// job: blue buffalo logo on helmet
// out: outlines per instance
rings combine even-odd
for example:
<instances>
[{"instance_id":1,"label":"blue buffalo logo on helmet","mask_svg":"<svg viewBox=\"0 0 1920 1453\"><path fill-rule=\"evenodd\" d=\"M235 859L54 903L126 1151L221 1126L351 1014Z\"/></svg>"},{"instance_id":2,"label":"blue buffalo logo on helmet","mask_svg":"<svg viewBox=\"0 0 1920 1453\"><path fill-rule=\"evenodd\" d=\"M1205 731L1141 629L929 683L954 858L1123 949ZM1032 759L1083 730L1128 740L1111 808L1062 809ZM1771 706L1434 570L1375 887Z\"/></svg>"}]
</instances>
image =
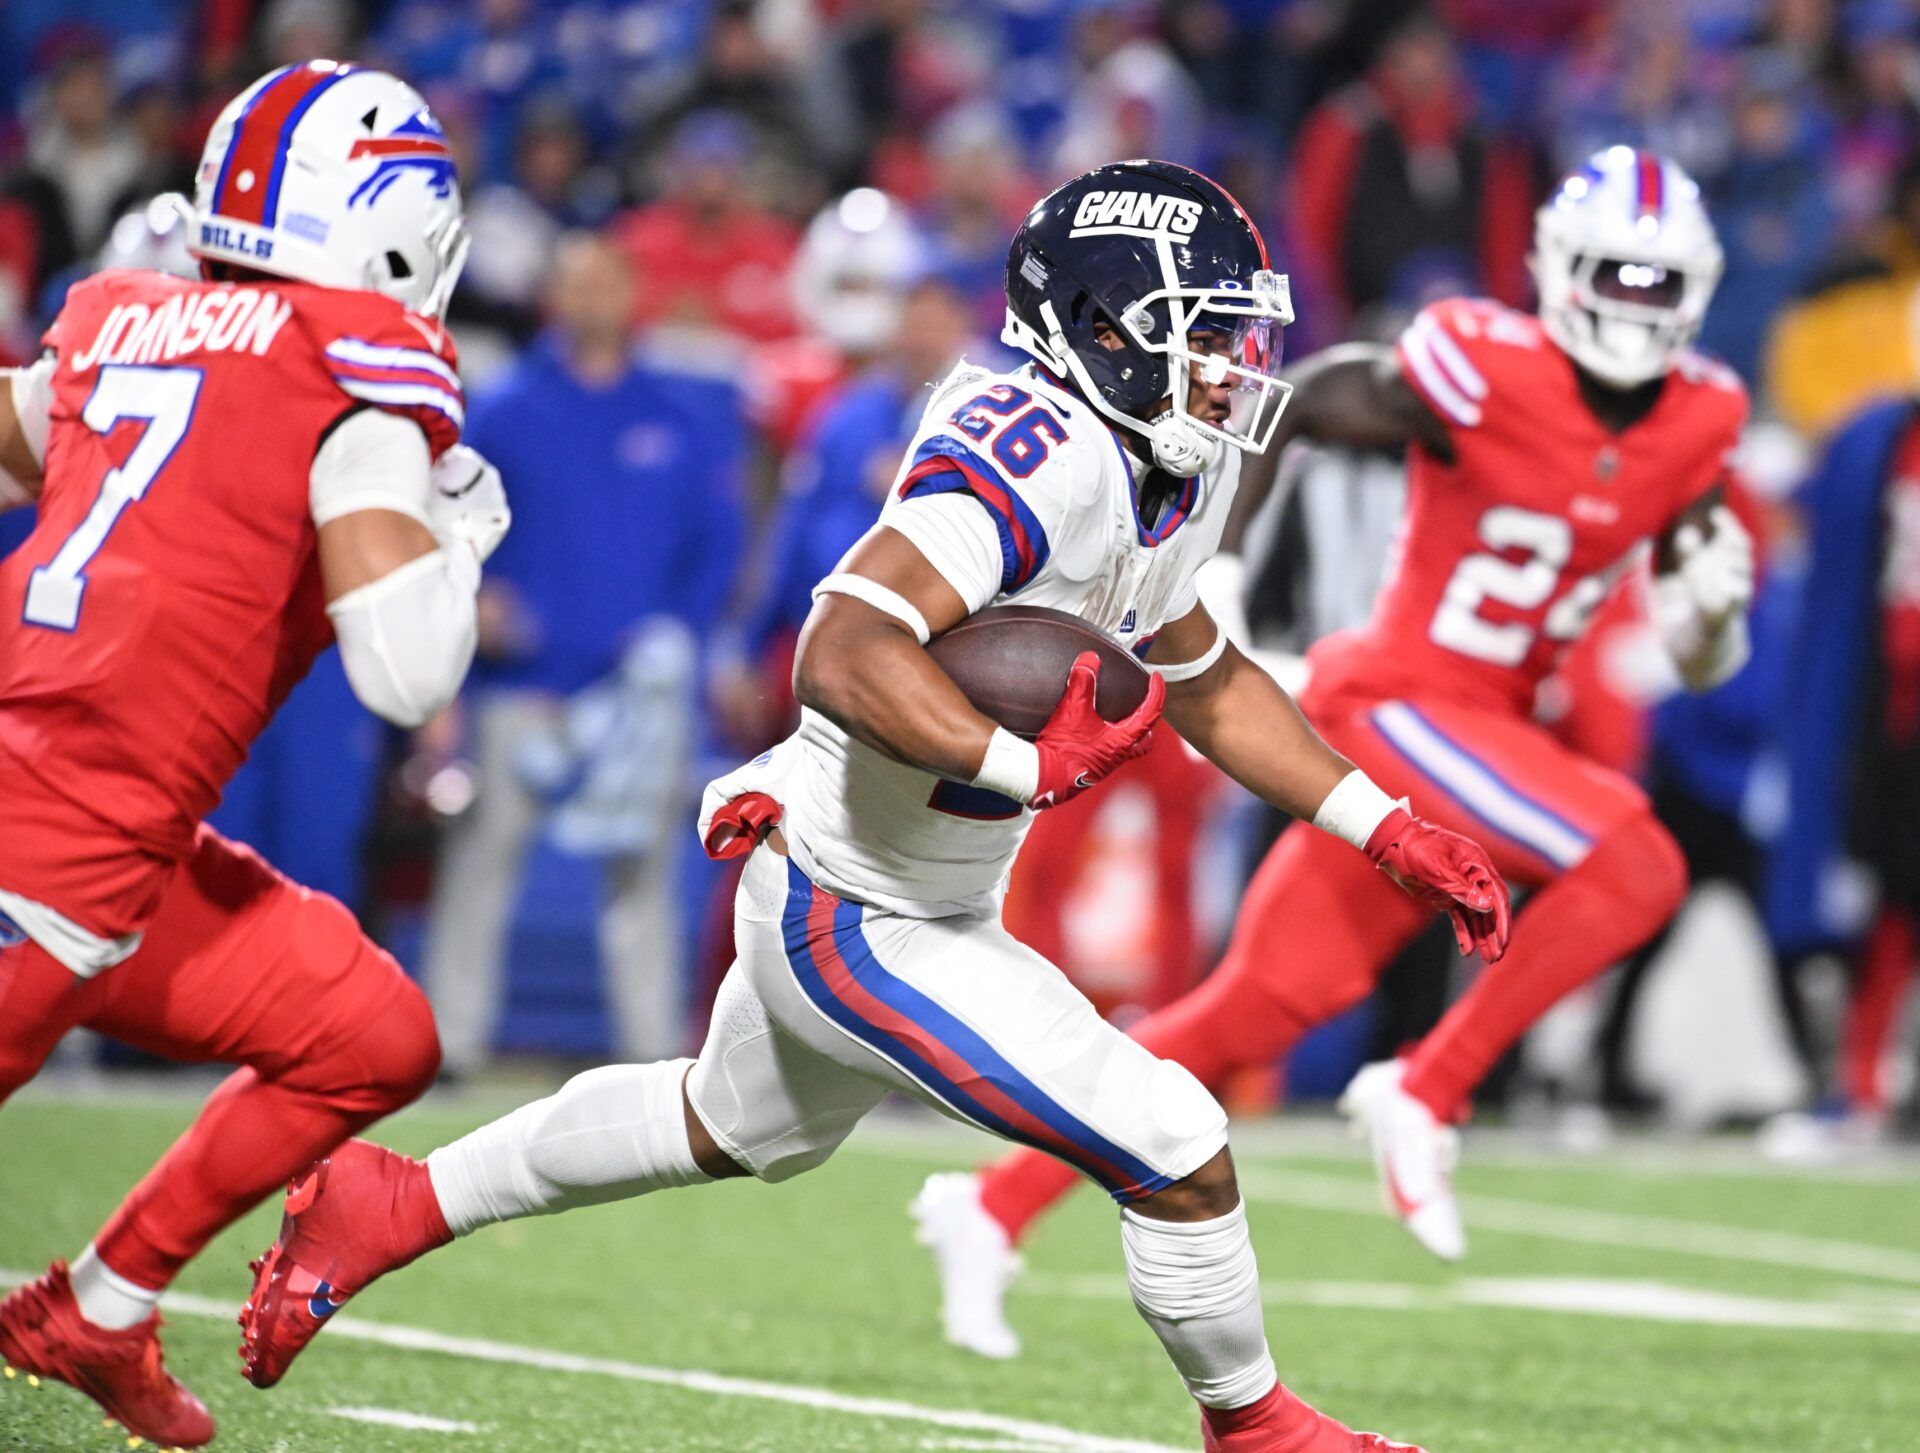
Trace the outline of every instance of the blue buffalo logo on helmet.
<instances>
[{"instance_id":1,"label":"blue buffalo logo on helmet","mask_svg":"<svg viewBox=\"0 0 1920 1453\"><path fill-rule=\"evenodd\" d=\"M389 136L360 138L353 143L348 159L378 158L374 169L349 197L348 206L371 204L406 171L421 171L436 197L450 196L457 179L455 163L443 129L431 114L423 110L404 121Z\"/></svg>"}]
</instances>

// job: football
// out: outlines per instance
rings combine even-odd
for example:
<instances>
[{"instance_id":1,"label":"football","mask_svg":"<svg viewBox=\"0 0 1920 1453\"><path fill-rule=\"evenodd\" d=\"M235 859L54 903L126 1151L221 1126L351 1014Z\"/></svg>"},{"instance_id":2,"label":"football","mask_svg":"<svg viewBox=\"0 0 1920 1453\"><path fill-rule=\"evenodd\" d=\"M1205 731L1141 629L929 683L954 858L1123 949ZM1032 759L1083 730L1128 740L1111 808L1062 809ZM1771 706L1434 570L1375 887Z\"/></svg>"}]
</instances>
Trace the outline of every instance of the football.
<instances>
[{"instance_id":1,"label":"football","mask_svg":"<svg viewBox=\"0 0 1920 1453\"><path fill-rule=\"evenodd\" d=\"M1117 721L1138 707L1146 695L1150 673L1122 644L1077 616L1045 607L1003 606L983 609L930 642L927 650L977 709L1003 727L1028 739L1037 736L1062 696L1074 660L1091 650L1101 658L1095 706L1104 720Z\"/></svg>"}]
</instances>

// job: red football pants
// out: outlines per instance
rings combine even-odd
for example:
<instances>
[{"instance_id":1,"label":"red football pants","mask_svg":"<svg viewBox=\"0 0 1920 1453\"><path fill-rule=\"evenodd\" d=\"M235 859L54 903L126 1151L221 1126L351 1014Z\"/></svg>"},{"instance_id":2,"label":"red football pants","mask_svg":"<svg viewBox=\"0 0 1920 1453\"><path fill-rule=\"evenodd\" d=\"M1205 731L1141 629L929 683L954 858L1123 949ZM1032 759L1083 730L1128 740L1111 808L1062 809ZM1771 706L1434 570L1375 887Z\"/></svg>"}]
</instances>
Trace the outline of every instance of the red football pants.
<instances>
[{"instance_id":1,"label":"red football pants","mask_svg":"<svg viewBox=\"0 0 1920 1453\"><path fill-rule=\"evenodd\" d=\"M1444 1118L1460 1114L1473 1087L1548 1007L1650 938L1678 908L1686 890L1685 860L1635 784L1569 751L1538 726L1511 714L1446 702L1372 704L1317 723L1326 739L1392 795L1409 797L1414 813L1479 841L1508 880L1539 889L1518 918L1507 956L1481 973L1428 1036L1408 1052L1408 1087ZM1353 848L1303 823L1284 832L1248 885L1228 951L1216 971L1191 993L1129 1031L1156 1054L1183 1063L1212 1088L1238 1068L1270 1062L1315 1027L1367 997L1384 968L1426 924L1428 914ZM1037 1152L1016 1152L988 1171L982 1189L987 1207L1014 1235L1073 1183L1074 1172Z\"/></svg>"},{"instance_id":2,"label":"red football pants","mask_svg":"<svg viewBox=\"0 0 1920 1453\"><path fill-rule=\"evenodd\" d=\"M439 1046L428 1002L390 956L366 938L343 905L284 878L251 850L202 827L193 853L172 876L140 948L130 959L88 980L81 980L32 942L0 951L0 1103L35 1074L63 1034L81 1025L155 1053L190 1062L232 1062L242 1066L219 1087L193 1124L121 1205L94 1242L103 1262L138 1285L160 1288L218 1232L315 1159L364 1127L418 1097L438 1070Z\"/></svg>"}]
</instances>

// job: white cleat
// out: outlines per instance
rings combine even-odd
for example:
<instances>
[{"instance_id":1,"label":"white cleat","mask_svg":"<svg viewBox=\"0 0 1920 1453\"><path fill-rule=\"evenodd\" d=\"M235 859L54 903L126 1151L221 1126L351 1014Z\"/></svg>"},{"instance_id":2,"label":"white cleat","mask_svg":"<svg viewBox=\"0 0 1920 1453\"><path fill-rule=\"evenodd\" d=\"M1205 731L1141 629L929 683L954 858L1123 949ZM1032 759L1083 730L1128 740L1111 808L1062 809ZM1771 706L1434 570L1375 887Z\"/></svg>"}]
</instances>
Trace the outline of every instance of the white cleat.
<instances>
[{"instance_id":1,"label":"white cleat","mask_svg":"<svg viewBox=\"0 0 1920 1453\"><path fill-rule=\"evenodd\" d=\"M1004 1228L981 1206L979 1178L971 1173L946 1173L930 1176L909 1209L917 1225L916 1239L932 1251L941 1283L943 1332L948 1343L990 1359L1012 1359L1020 1352L1019 1338L1004 1319L1004 1294L1023 1266L1020 1257L1013 1251Z\"/></svg>"},{"instance_id":2,"label":"white cleat","mask_svg":"<svg viewBox=\"0 0 1920 1453\"><path fill-rule=\"evenodd\" d=\"M1367 1065L1356 1075L1339 1100L1339 1110L1353 1121L1354 1133L1369 1139L1379 1177L1386 1207L1428 1251L1445 1261L1459 1261L1466 1252L1466 1237L1451 1181L1459 1150L1459 1132L1439 1122L1425 1104L1405 1092L1402 1084L1404 1065L1396 1060Z\"/></svg>"}]
</instances>

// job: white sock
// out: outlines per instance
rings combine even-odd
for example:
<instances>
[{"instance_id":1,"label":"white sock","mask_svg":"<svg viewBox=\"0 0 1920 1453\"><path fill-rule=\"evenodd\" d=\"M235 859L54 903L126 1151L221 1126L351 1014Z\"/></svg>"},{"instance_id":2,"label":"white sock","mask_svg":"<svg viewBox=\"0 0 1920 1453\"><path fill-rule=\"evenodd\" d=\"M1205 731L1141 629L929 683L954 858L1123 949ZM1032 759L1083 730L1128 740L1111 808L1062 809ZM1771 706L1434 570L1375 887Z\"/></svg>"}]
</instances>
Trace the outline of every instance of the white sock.
<instances>
[{"instance_id":1,"label":"white sock","mask_svg":"<svg viewBox=\"0 0 1920 1453\"><path fill-rule=\"evenodd\" d=\"M95 1326L109 1330L123 1330L140 1324L153 1314L161 1294L159 1290L144 1288L111 1270L99 1257L90 1242L70 1266L70 1280L73 1293L83 1318Z\"/></svg>"},{"instance_id":2,"label":"white sock","mask_svg":"<svg viewBox=\"0 0 1920 1453\"><path fill-rule=\"evenodd\" d=\"M1230 1410L1256 1402L1275 1386L1278 1378L1265 1336L1257 1267L1242 1205L1227 1215L1209 1221L1181 1223L1150 1219L1123 1208L1121 1220L1129 1283L1137 1309L1160 1339L1193 1398L1205 1406Z\"/></svg>"},{"instance_id":3,"label":"white sock","mask_svg":"<svg viewBox=\"0 0 1920 1453\"><path fill-rule=\"evenodd\" d=\"M428 1155L427 1165L440 1207L454 1235L465 1235L483 1225L643 1195L657 1189L710 1181L694 1160L685 1125L682 1087L691 1059L645 1065L604 1067L576 1076L552 1096L523 1107Z\"/></svg>"}]
</instances>

